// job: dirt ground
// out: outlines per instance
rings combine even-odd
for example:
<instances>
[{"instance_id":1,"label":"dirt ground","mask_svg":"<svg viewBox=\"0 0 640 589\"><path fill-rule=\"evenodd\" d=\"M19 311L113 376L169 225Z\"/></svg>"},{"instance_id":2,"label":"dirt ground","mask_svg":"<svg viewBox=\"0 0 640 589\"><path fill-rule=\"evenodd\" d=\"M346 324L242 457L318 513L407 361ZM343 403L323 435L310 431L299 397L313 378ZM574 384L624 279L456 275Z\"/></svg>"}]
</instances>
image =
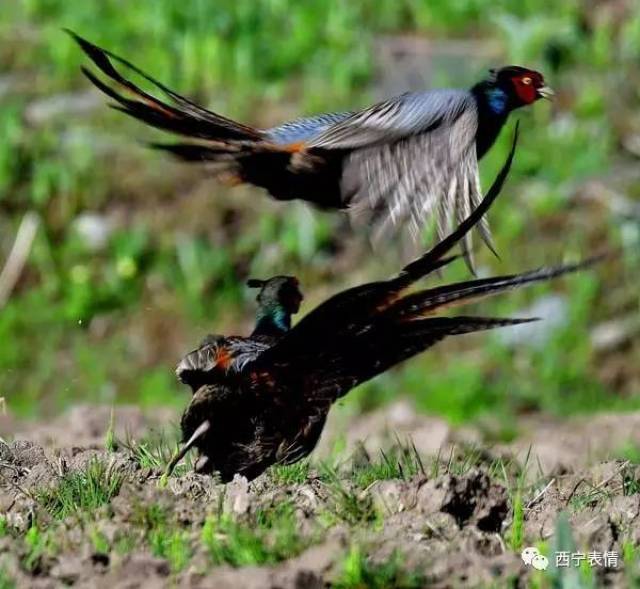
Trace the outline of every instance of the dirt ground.
<instances>
[{"instance_id":1,"label":"dirt ground","mask_svg":"<svg viewBox=\"0 0 640 589\"><path fill-rule=\"evenodd\" d=\"M331 440L344 425L334 419L306 471L275 474L270 471L250 483L240 477L226 485L184 469L160 485L161 467L151 466L136 449L136 443L177 417L168 410L145 416L137 408L119 407L112 416L109 407L81 407L46 423L19 423L5 416L0 420L0 587L171 587L218 588L413 587L631 587L639 578L634 563L640 543L640 470L630 450L640 448L640 414L607 414L561 422L539 417L522 420L515 441L490 444L473 428L454 429L436 418L417 415L409 404L402 402L353 420L344 434L339 459L329 459ZM210 515L252 525L256 513L267 513L284 503L293 507L295 548L261 564L241 564L241 540L228 557L212 561L212 544L201 540ZM64 480L98 462L104 465L103 477L118 475L118 490L97 508L78 508L62 518L55 516L51 499ZM524 564L519 550L533 545L554 561L554 550L618 553L620 562L577 569L550 567L539 572ZM411 440L420 466L391 477L373 467L382 448L389 457L399 440ZM219 528L217 539L228 548L236 528ZM167 515L160 525L148 518L150 505ZM331 477L323 470L322 460L334 460ZM381 573L391 561L396 569L390 577ZM574 574L578 584L556 584ZM562 529L560 513L567 514L569 525Z\"/></svg>"}]
</instances>

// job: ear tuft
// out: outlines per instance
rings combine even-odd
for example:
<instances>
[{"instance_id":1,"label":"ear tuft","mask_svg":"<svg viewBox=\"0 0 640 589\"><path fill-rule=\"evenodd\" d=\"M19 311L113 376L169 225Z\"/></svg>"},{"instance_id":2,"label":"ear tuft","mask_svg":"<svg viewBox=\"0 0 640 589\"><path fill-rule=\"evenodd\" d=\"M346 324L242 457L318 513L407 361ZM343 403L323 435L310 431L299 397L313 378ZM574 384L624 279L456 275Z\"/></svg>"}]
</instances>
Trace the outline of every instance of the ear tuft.
<instances>
[{"instance_id":1,"label":"ear tuft","mask_svg":"<svg viewBox=\"0 0 640 589\"><path fill-rule=\"evenodd\" d=\"M247 287L252 288L262 288L266 282L263 280L253 278L249 278L246 283Z\"/></svg>"}]
</instances>

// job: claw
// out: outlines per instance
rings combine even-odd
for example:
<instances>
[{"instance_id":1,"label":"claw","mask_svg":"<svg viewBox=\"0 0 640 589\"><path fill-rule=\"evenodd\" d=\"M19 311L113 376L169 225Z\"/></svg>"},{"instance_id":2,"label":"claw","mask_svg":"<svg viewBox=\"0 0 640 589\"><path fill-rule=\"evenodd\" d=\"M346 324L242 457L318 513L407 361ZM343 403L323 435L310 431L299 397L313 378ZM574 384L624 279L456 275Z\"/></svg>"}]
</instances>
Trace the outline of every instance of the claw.
<instances>
[{"instance_id":1,"label":"claw","mask_svg":"<svg viewBox=\"0 0 640 589\"><path fill-rule=\"evenodd\" d=\"M211 426L209 420L205 420L195 431L191 437L177 453L173 457L167 467L163 476L165 477L169 477L178 463L187 453L199 438L209 430Z\"/></svg>"}]
</instances>

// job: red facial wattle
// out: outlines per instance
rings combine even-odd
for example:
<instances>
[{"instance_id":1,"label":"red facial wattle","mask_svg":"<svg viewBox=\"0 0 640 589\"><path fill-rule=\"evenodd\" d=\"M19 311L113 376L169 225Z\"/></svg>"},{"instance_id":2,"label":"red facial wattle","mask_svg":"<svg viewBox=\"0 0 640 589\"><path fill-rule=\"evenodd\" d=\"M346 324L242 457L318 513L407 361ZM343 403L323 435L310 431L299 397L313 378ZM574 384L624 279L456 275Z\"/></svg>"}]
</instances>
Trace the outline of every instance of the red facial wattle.
<instances>
[{"instance_id":1,"label":"red facial wattle","mask_svg":"<svg viewBox=\"0 0 640 589\"><path fill-rule=\"evenodd\" d=\"M525 83L522 78L517 78L513 80L516 94L523 104L530 104L536 101L539 97L533 82ZM530 80L532 78L527 78Z\"/></svg>"}]
</instances>

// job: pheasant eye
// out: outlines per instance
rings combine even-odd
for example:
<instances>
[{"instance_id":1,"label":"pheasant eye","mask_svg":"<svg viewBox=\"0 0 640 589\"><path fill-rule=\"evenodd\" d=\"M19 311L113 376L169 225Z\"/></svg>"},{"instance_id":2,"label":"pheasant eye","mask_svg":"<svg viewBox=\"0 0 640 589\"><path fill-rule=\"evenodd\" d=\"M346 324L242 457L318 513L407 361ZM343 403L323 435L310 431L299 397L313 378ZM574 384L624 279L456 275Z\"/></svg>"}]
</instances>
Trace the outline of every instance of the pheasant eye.
<instances>
[{"instance_id":1,"label":"pheasant eye","mask_svg":"<svg viewBox=\"0 0 640 589\"><path fill-rule=\"evenodd\" d=\"M527 76L528 77L524 77L521 79L522 83L526 85L530 85L532 82L532 78Z\"/></svg>"}]
</instances>

